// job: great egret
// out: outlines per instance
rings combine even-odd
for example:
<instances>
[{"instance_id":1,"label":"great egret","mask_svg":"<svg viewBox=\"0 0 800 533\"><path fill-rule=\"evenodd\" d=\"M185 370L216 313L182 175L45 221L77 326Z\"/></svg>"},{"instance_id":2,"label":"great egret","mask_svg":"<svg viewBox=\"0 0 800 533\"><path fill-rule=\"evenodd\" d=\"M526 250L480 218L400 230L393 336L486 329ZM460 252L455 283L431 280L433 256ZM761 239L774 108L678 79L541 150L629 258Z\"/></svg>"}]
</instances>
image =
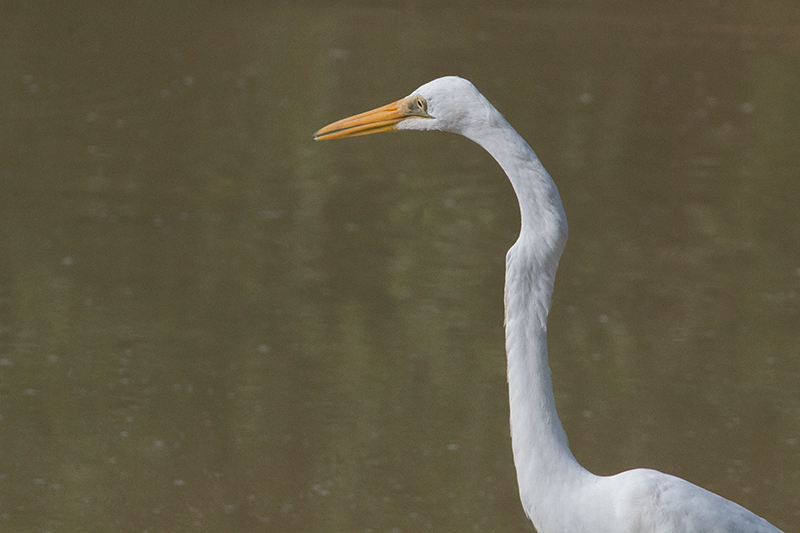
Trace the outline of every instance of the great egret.
<instances>
[{"instance_id":1,"label":"great egret","mask_svg":"<svg viewBox=\"0 0 800 533\"><path fill-rule=\"evenodd\" d=\"M521 234L506 256L505 321L512 447L522 505L539 533L674 533L682 532L724 533L781 533L776 527L741 506L679 478L649 469L635 469L607 477L597 476L584 469L573 457L556 411L546 345L546 325L557 266L567 238L567 221L557 187L531 148L492 105L469 81L456 77L442 77L421 86L410 95L391 104L332 123L315 133L316 140L335 139L395 130L437 130L462 134L487 150L505 171L517 196L521 213Z\"/></svg>"}]
</instances>

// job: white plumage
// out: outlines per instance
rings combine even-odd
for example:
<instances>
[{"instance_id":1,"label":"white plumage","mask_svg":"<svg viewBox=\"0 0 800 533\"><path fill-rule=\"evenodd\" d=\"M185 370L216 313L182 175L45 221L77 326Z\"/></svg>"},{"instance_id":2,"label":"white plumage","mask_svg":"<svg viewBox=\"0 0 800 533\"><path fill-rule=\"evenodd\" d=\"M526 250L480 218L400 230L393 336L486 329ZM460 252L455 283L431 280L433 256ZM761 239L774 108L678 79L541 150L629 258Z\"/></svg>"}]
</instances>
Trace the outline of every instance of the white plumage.
<instances>
[{"instance_id":1,"label":"white plumage","mask_svg":"<svg viewBox=\"0 0 800 533\"><path fill-rule=\"evenodd\" d=\"M443 77L423 85L407 97L381 108L333 123L314 134L316 139L333 139L393 130L438 130L461 134L485 148L505 171L518 198L522 222L519 238L508 252L506 261L505 320L512 445L522 505L539 533L781 533L777 528L739 505L681 479L650 469L637 469L606 477L596 476L580 466L572 454L555 408L546 343L547 320L558 262L567 239L567 221L556 185L526 142L469 81L456 77Z\"/></svg>"}]
</instances>

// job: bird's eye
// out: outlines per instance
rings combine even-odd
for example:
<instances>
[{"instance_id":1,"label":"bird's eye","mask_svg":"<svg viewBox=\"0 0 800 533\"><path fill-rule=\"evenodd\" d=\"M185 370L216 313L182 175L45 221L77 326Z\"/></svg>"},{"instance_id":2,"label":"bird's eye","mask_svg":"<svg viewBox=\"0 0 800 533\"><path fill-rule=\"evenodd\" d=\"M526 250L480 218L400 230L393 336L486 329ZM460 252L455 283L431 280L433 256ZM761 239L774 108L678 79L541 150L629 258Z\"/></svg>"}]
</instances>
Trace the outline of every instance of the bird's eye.
<instances>
[{"instance_id":1,"label":"bird's eye","mask_svg":"<svg viewBox=\"0 0 800 533\"><path fill-rule=\"evenodd\" d=\"M412 115L417 116L429 118L426 100L422 96L416 95L406 100L405 104L407 112Z\"/></svg>"},{"instance_id":2,"label":"bird's eye","mask_svg":"<svg viewBox=\"0 0 800 533\"><path fill-rule=\"evenodd\" d=\"M410 107L413 111L417 112L426 113L427 111L427 103L424 98L420 96L416 96L410 103Z\"/></svg>"}]
</instances>

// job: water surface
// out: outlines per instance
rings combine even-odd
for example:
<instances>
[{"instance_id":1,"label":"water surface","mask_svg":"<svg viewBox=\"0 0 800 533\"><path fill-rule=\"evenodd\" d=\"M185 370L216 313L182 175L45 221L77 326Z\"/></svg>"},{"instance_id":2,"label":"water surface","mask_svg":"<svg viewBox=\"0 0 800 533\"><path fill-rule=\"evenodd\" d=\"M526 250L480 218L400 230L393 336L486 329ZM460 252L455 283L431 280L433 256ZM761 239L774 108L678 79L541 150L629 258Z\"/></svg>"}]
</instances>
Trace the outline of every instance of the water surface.
<instances>
[{"instance_id":1,"label":"water surface","mask_svg":"<svg viewBox=\"0 0 800 533\"><path fill-rule=\"evenodd\" d=\"M800 523L800 130L800 28L796 11L743 2L736 7L561 7L448 6L443 3L206 5L186 2L111 7L93 2L52 10L24 3L3 7L0 19L0 399L0 531L533 531L519 505L510 447L502 322L503 257L519 229L515 197L497 164L468 140L445 134L396 134L325 143L312 142L312 132L333 120L395 100L435 77L454 73L471 79L533 146L559 185L570 223L570 238L559 272L549 328L554 385L559 411L577 459L599 475L644 465L681 476L745 505L789 532Z\"/></svg>"}]
</instances>

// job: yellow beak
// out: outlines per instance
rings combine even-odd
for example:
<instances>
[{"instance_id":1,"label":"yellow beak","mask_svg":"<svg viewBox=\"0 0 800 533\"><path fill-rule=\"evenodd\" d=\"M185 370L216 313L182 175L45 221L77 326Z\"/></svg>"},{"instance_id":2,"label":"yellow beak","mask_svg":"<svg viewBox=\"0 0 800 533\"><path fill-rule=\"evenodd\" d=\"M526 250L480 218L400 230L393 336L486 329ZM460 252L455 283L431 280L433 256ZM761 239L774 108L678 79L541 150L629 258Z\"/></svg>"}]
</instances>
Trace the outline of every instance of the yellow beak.
<instances>
[{"instance_id":1,"label":"yellow beak","mask_svg":"<svg viewBox=\"0 0 800 533\"><path fill-rule=\"evenodd\" d=\"M399 122L410 117L418 117L431 118L421 105L419 97L408 97L375 109L340 120L328 125L317 131L314 135L315 140L339 139L396 130Z\"/></svg>"}]
</instances>

